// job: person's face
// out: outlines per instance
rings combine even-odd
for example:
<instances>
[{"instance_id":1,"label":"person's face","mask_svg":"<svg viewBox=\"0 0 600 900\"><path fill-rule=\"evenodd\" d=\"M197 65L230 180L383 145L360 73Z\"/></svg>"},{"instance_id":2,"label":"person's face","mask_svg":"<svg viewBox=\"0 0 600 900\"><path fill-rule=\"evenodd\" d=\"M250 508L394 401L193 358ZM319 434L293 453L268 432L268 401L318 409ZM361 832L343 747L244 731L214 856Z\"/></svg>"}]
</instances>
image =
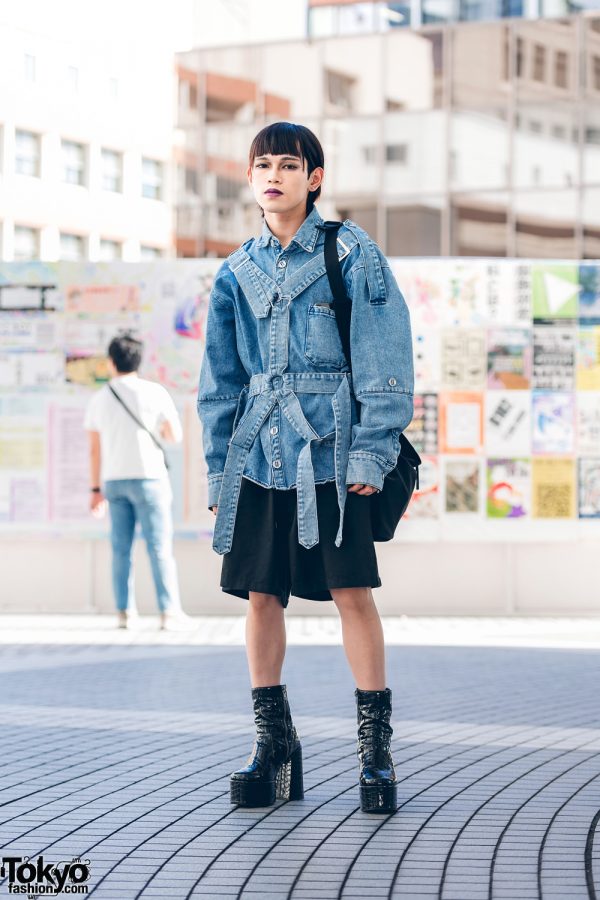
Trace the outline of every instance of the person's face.
<instances>
[{"instance_id":1,"label":"person's face","mask_svg":"<svg viewBox=\"0 0 600 900\"><path fill-rule=\"evenodd\" d=\"M266 213L283 213L288 212L300 206L305 207L309 191L314 190L321 184L324 172L323 168L317 167L308 176L306 160L302 161L299 156L267 154L256 158L247 171L248 180L257 202Z\"/></svg>"}]
</instances>

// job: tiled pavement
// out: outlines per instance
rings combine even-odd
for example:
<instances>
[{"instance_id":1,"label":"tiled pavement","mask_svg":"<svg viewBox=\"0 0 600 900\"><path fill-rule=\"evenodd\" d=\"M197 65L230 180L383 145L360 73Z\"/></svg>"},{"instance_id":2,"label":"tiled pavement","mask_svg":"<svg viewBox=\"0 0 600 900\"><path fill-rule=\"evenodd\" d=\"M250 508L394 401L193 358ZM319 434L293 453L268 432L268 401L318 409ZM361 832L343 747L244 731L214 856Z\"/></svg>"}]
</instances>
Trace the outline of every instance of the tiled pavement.
<instances>
[{"instance_id":1,"label":"tiled pavement","mask_svg":"<svg viewBox=\"0 0 600 900\"><path fill-rule=\"evenodd\" d=\"M388 622L388 682L394 691L394 750L401 806L393 816L361 814L358 801L353 688L335 621L292 622L284 675L304 753L306 800L262 810L243 810L229 806L228 774L245 761L253 742L248 680L240 620L203 620L192 633L159 635L149 620L131 632L115 633L111 620L70 617L1 617L0 843L3 857L44 857L44 863L89 859L88 895L97 898L305 898L309 900L344 897L455 900L595 899L600 881L600 691L599 620L535 621L404 620ZM6 877L0 879L0 898L10 895Z\"/></svg>"}]
</instances>

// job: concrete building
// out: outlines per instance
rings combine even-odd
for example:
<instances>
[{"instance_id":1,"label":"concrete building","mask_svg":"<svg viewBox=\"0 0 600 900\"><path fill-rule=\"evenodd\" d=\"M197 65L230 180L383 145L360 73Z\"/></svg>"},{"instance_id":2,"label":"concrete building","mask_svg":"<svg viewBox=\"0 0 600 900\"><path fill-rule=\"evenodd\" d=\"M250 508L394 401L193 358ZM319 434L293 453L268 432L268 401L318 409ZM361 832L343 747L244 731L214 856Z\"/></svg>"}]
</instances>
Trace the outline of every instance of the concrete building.
<instances>
[{"instance_id":1,"label":"concrete building","mask_svg":"<svg viewBox=\"0 0 600 900\"><path fill-rule=\"evenodd\" d=\"M130 38L140 26L141 5L137 1L119 11L119 28L115 31L110 0L101 12L77 10L71 3L66 5L73 15L57 16L23 8L2 13L0 24L0 247L3 260L43 259L137 260L172 254L173 235L171 166L174 104L172 44L152 38L137 43Z\"/></svg>"},{"instance_id":2,"label":"concrete building","mask_svg":"<svg viewBox=\"0 0 600 900\"><path fill-rule=\"evenodd\" d=\"M182 256L223 255L258 228L256 207L246 183L247 152L253 135L268 122L286 119L308 125L320 136L326 153L326 177L319 209L328 218L353 218L374 236L388 255L449 255L584 258L600 257L600 13L545 20L518 19L445 25L251 46L199 49L178 55L179 106L178 129L177 253Z\"/></svg>"}]
</instances>

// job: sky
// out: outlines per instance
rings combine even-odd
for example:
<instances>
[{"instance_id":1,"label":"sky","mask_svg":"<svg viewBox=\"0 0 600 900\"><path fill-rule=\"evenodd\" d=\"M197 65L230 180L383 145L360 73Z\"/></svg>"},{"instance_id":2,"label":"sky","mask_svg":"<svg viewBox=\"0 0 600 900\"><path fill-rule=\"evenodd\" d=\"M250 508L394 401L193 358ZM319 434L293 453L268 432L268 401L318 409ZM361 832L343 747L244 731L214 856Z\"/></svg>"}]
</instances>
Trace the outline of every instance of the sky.
<instances>
[{"instance_id":1,"label":"sky","mask_svg":"<svg viewBox=\"0 0 600 900\"><path fill-rule=\"evenodd\" d=\"M186 50L194 46L211 46L244 42L263 42L303 36L304 31L306 0L151 0L102 0L96 3L85 0L21 0L17 3L0 3L0 26L10 26L62 40L81 40L82 44L109 43L121 46L126 45L169 46L173 51Z\"/></svg>"}]
</instances>

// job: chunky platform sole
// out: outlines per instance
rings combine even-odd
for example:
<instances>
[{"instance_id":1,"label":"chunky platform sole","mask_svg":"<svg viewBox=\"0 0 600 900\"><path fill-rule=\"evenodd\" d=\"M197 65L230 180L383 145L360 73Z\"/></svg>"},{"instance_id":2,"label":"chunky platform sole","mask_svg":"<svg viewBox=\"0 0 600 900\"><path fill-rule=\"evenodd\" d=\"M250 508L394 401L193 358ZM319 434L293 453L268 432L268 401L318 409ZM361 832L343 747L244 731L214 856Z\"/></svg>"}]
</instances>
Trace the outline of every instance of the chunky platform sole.
<instances>
[{"instance_id":1,"label":"chunky platform sole","mask_svg":"<svg viewBox=\"0 0 600 900\"><path fill-rule=\"evenodd\" d=\"M360 793L361 811L369 813L388 813L395 812L398 806L397 799L397 783L382 785L360 785Z\"/></svg>"},{"instance_id":2,"label":"chunky platform sole","mask_svg":"<svg viewBox=\"0 0 600 900\"><path fill-rule=\"evenodd\" d=\"M277 800L299 800L304 799L302 761L302 747L298 747L286 762L277 769L274 781L260 781L242 777L232 777L230 781L230 799L232 804L244 807L264 807L274 805Z\"/></svg>"}]
</instances>

